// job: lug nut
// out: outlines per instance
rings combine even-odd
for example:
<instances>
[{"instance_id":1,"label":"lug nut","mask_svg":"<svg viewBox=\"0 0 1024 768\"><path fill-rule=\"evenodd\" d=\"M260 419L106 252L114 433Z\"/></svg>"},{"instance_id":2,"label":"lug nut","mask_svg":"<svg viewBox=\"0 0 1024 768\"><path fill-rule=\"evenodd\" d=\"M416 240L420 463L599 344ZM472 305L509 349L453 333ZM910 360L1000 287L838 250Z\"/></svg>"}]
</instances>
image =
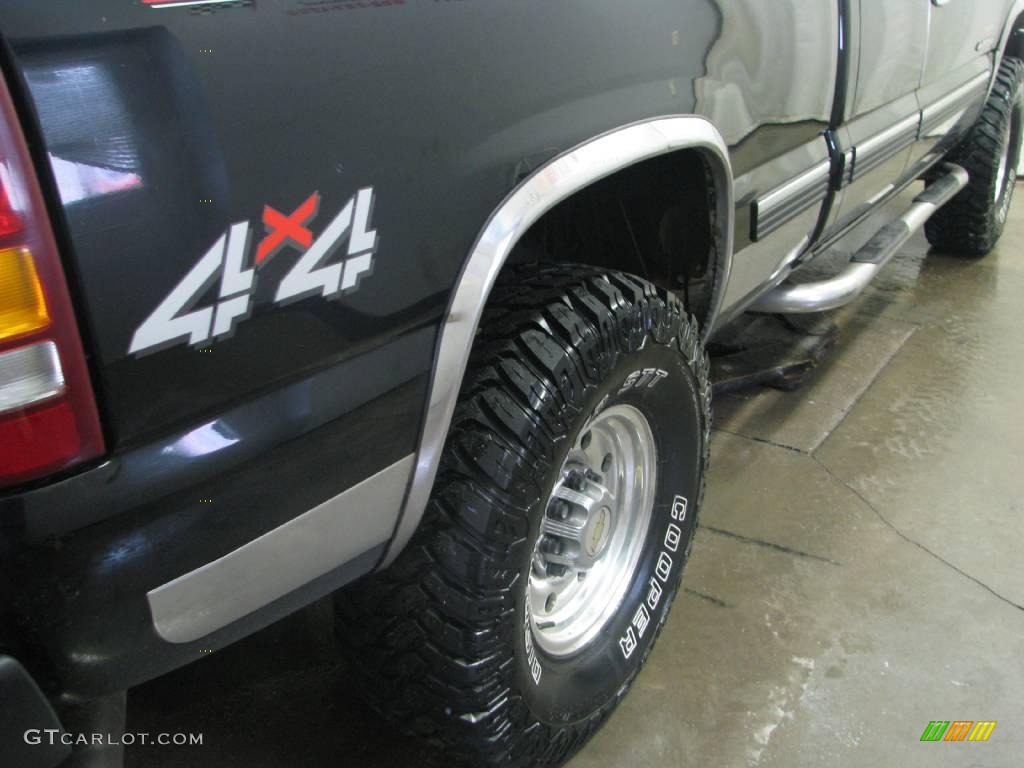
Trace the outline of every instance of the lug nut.
<instances>
[{"instance_id":1,"label":"lug nut","mask_svg":"<svg viewBox=\"0 0 1024 768\"><path fill-rule=\"evenodd\" d=\"M573 490L579 491L582 489L584 476L579 470L573 469L568 474L565 483L566 486Z\"/></svg>"},{"instance_id":2,"label":"lug nut","mask_svg":"<svg viewBox=\"0 0 1024 768\"><path fill-rule=\"evenodd\" d=\"M569 505L564 500L555 500L551 505L549 511L550 516L556 519L563 520L567 519L570 515Z\"/></svg>"},{"instance_id":3,"label":"lug nut","mask_svg":"<svg viewBox=\"0 0 1024 768\"><path fill-rule=\"evenodd\" d=\"M540 547L540 551L546 554L561 555L564 550L564 543L553 537L545 537L542 541Z\"/></svg>"}]
</instances>

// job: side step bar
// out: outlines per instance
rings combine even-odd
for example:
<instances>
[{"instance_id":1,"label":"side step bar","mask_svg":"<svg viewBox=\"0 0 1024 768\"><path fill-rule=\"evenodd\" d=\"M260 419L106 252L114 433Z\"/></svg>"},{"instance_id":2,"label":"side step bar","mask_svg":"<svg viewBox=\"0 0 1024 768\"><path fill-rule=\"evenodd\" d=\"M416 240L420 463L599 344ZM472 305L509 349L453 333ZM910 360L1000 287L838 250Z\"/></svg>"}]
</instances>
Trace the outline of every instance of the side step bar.
<instances>
[{"instance_id":1,"label":"side step bar","mask_svg":"<svg viewBox=\"0 0 1024 768\"><path fill-rule=\"evenodd\" d=\"M856 298L905 243L947 202L963 189L969 182L968 172L960 166L946 163L939 168L941 176L916 197L908 210L898 219L879 230L852 258L848 266L835 277L814 283L780 285L761 297L751 308L753 312L786 314L819 312L839 308Z\"/></svg>"}]
</instances>

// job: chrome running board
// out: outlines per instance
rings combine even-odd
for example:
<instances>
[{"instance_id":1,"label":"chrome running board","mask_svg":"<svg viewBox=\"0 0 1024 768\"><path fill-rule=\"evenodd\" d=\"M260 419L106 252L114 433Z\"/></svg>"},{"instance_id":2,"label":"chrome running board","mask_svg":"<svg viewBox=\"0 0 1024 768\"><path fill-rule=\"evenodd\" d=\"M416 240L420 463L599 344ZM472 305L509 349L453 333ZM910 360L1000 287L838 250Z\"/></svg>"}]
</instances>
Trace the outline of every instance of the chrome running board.
<instances>
[{"instance_id":1,"label":"chrome running board","mask_svg":"<svg viewBox=\"0 0 1024 768\"><path fill-rule=\"evenodd\" d=\"M755 302L751 308L753 312L788 314L817 312L839 308L856 298L906 242L947 202L963 189L970 181L966 169L953 164L944 164L938 169L942 175L913 200L912 204L902 216L879 230L851 259L847 267L836 276L826 280L802 284L783 284L773 289Z\"/></svg>"}]
</instances>

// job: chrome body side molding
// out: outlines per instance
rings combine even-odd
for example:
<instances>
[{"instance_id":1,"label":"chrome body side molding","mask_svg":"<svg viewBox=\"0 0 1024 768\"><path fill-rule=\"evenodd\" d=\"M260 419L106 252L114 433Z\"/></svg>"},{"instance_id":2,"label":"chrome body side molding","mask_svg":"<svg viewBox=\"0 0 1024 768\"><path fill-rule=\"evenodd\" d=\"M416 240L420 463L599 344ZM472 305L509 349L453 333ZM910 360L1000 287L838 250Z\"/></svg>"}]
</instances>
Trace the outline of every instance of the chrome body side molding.
<instances>
[{"instance_id":1,"label":"chrome body side molding","mask_svg":"<svg viewBox=\"0 0 1024 768\"><path fill-rule=\"evenodd\" d=\"M199 640L340 566L389 540L413 465L413 455L409 455L316 507L219 558L148 592L147 597L156 633L170 643L185 643Z\"/></svg>"},{"instance_id":2,"label":"chrome body side molding","mask_svg":"<svg viewBox=\"0 0 1024 768\"><path fill-rule=\"evenodd\" d=\"M733 180L727 144L711 122L697 115L653 119L613 130L563 154L538 169L504 200L484 227L471 252L453 292L438 342L425 419L414 470L396 533L381 566L389 565L406 544L422 518L434 480L477 328L491 290L512 249L531 225L558 203L599 180L636 163L677 150L691 149L702 153L714 177L717 231L718 277L705 332L711 333L721 309L731 266L733 233Z\"/></svg>"},{"instance_id":3,"label":"chrome body side molding","mask_svg":"<svg viewBox=\"0 0 1024 768\"><path fill-rule=\"evenodd\" d=\"M919 135L920 119L919 114L914 114L880 133L861 143L855 147L852 174L852 179L854 182L915 142Z\"/></svg>"},{"instance_id":4,"label":"chrome body side molding","mask_svg":"<svg viewBox=\"0 0 1024 768\"><path fill-rule=\"evenodd\" d=\"M980 73L957 89L925 107L923 111L920 133L920 138L925 138L937 133L941 135L943 131L939 130L952 120L957 119L973 104L980 101L990 81L990 75L986 73Z\"/></svg>"},{"instance_id":5,"label":"chrome body side molding","mask_svg":"<svg viewBox=\"0 0 1024 768\"><path fill-rule=\"evenodd\" d=\"M828 195L830 183L831 161L825 160L801 175L771 191L753 203L751 239L755 241L762 239L813 205L820 205Z\"/></svg>"}]
</instances>

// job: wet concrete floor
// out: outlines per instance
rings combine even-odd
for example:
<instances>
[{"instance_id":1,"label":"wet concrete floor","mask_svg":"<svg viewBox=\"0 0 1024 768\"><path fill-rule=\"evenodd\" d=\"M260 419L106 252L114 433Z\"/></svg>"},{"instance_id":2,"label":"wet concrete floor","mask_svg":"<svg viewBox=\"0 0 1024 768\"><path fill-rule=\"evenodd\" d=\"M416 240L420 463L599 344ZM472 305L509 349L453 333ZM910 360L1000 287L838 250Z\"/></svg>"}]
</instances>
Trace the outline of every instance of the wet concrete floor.
<instances>
[{"instance_id":1,"label":"wet concrete floor","mask_svg":"<svg viewBox=\"0 0 1024 768\"><path fill-rule=\"evenodd\" d=\"M798 392L758 389L717 399L708 500L681 594L657 647L630 694L602 731L570 764L571 768L691 766L958 766L1024 766L1024 199L1020 198L998 251L979 261L931 253L918 235L856 303L836 314L842 333L836 349ZM448 766L446 757L401 736L365 709L350 687L345 664L332 648L329 605L321 603L243 642L129 693L129 730L203 732L203 747L130 749L128 766L418 766ZM930 720L998 721L988 743L920 743Z\"/></svg>"}]
</instances>

